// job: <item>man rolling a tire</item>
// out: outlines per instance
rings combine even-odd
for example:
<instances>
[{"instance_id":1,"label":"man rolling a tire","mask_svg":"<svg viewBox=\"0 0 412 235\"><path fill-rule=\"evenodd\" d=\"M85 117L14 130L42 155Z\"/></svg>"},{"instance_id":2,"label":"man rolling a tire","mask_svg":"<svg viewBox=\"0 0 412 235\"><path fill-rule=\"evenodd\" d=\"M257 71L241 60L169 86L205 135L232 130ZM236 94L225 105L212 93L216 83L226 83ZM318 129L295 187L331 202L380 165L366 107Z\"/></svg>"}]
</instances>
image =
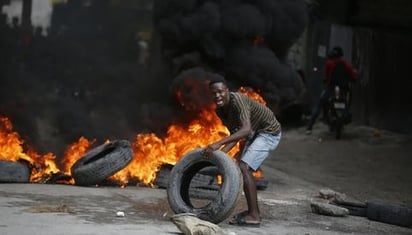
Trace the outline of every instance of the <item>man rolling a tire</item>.
<instances>
[{"instance_id":1,"label":"man rolling a tire","mask_svg":"<svg viewBox=\"0 0 412 235\"><path fill-rule=\"evenodd\" d=\"M242 141L242 147L238 156L238 160L244 183L244 191L247 203L248 210L235 215L228 223L241 226L259 226L261 222L261 218L257 200L257 191L253 176L253 172L257 170L272 151L276 149L281 138L281 126L274 114L269 108L247 96L237 92L230 92L226 80L218 74L209 81L209 87L213 100L216 105L216 113L222 121L225 126L229 129L230 135L220 140L205 147L203 153L206 157L214 151L219 150L227 153L231 149L240 141Z\"/></svg>"}]
</instances>

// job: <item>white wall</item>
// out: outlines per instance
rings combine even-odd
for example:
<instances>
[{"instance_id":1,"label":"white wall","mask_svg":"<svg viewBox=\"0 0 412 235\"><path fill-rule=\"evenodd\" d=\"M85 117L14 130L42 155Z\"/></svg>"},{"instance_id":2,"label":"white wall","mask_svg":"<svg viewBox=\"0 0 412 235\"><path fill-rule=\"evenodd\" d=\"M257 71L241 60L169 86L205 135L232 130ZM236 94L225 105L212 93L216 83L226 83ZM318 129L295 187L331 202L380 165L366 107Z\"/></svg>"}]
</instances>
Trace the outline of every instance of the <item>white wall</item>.
<instances>
[{"instance_id":1,"label":"white wall","mask_svg":"<svg viewBox=\"0 0 412 235\"><path fill-rule=\"evenodd\" d=\"M53 7L53 1L49 0L32 0L32 6L31 21L34 28L40 26L43 28L43 34L46 35L47 33L47 28L49 28L51 22L51 18ZM23 0L11 0L9 5L3 5L2 12L8 16L8 23L11 24L12 18L17 16L19 19L19 23L21 23L22 8L23 4Z\"/></svg>"}]
</instances>

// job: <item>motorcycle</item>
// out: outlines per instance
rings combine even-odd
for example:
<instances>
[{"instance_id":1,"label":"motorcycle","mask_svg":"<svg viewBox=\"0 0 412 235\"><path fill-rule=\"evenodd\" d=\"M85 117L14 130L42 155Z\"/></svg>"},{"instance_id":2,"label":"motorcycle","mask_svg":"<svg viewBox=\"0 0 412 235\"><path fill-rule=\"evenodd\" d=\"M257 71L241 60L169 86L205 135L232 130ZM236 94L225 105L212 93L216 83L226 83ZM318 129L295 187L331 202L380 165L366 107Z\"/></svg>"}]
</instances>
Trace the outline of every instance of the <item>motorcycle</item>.
<instances>
[{"instance_id":1,"label":"motorcycle","mask_svg":"<svg viewBox=\"0 0 412 235\"><path fill-rule=\"evenodd\" d=\"M341 89L339 86L335 86L334 89L333 95L329 98L327 106L328 106L327 111L326 120L329 127L329 131L335 133L336 139L340 139L344 125L345 125L351 122L351 115L349 111L349 101L350 95L349 91Z\"/></svg>"}]
</instances>

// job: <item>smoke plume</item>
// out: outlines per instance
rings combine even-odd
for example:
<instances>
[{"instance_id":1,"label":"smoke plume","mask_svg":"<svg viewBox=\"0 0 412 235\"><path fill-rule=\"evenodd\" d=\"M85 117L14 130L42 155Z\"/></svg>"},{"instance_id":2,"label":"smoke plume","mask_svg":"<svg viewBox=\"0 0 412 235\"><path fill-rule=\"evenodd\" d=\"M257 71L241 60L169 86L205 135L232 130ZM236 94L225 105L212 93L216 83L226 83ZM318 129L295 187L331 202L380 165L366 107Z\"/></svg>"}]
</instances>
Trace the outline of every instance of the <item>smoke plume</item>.
<instances>
[{"instance_id":1,"label":"smoke plume","mask_svg":"<svg viewBox=\"0 0 412 235\"><path fill-rule=\"evenodd\" d=\"M225 1L203 0L157 0L154 6L154 26L161 39L162 54L175 77L182 77L185 70L199 67L211 72L220 74L236 86L249 86L260 92L277 112L298 99L304 89L300 78L293 67L287 63L288 50L302 34L308 19L308 7L303 0L231 0Z\"/></svg>"}]
</instances>

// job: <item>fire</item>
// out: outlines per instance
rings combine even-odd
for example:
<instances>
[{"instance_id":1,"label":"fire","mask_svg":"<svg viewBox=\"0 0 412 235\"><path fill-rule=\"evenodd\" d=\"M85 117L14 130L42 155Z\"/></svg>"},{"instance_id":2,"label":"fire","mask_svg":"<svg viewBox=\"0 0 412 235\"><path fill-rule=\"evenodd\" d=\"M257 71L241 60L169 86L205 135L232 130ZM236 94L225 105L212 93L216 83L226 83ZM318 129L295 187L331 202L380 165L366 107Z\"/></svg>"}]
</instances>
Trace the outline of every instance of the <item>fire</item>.
<instances>
[{"instance_id":1,"label":"fire","mask_svg":"<svg viewBox=\"0 0 412 235\"><path fill-rule=\"evenodd\" d=\"M80 137L78 141L67 148L65 152L63 161L62 162L64 167L63 169L64 173L69 174L70 174L70 169L73 164L78 160L88 151L90 147L95 141L96 140L90 141L88 140L84 137Z\"/></svg>"},{"instance_id":2,"label":"fire","mask_svg":"<svg viewBox=\"0 0 412 235\"><path fill-rule=\"evenodd\" d=\"M248 96L265 105L266 105L266 103L262 96L255 92L252 88L248 87L240 87L239 92L240 92Z\"/></svg>"},{"instance_id":3,"label":"fire","mask_svg":"<svg viewBox=\"0 0 412 235\"><path fill-rule=\"evenodd\" d=\"M24 160L28 162L31 166L32 173L30 179L31 182L36 182L47 176L60 171L56 165L55 160L55 156L51 153L42 156L38 154L32 149L27 150L27 153L24 152L23 145L24 141L21 140L18 133L13 131L13 127L10 121L7 117L0 117L0 160L15 161Z\"/></svg>"},{"instance_id":4,"label":"fire","mask_svg":"<svg viewBox=\"0 0 412 235\"><path fill-rule=\"evenodd\" d=\"M132 161L128 166L110 178L127 184L127 179L136 178L146 185L151 185L155 178L157 172L163 164L169 164L174 165L183 156L190 151L196 148L203 147L220 139L229 135L229 132L212 109L206 109L201 111L197 118L187 126L171 125L168 130L167 137L163 140L153 134L138 134L136 140L133 144L133 148L134 156ZM250 88L242 88L238 91L266 105L264 99ZM239 144L227 154L233 157L239 150Z\"/></svg>"},{"instance_id":5,"label":"fire","mask_svg":"<svg viewBox=\"0 0 412 235\"><path fill-rule=\"evenodd\" d=\"M134 157L131 163L124 169L113 176L117 180L122 180L129 178L138 178L143 184L150 185L154 180L157 172L163 164L170 164L174 165L180 158L190 151L196 148L203 147L229 134L228 130L223 126L220 120L214 112L210 110L204 110L199 114L198 119L191 122L187 127L176 125L171 125L168 130L167 137L163 140L153 134L138 134L136 140L133 144ZM234 148L228 155L233 155L239 148Z\"/></svg>"},{"instance_id":6,"label":"fire","mask_svg":"<svg viewBox=\"0 0 412 235\"><path fill-rule=\"evenodd\" d=\"M132 142L133 158L129 165L109 178L124 185L128 184L130 180L134 179L145 185L152 186L158 171L163 164L169 164L174 165L179 159L190 151L196 148L203 147L224 137L229 135L229 131L221 122L211 106L201 111L196 119L186 125L180 125L174 124L169 127L165 138L161 138L152 133L142 134L137 134L136 139ZM0 160L7 160L12 161L25 160L30 163L33 171L29 182L45 182L55 174L60 173L70 176L70 167L87 152L95 142L82 137L75 143L71 144L66 150L60 163L56 163L56 156L51 153L41 155L37 153L32 149L25 151L23 147L24 141L21 140L19 134L13 131L12 125L9 119L4 117L0 117ZM241 87L239 91L255 99L264 104L266 104L262 97L251 89ZM232 158L239 150L239 144L228 153ZM62 183L74 184L74 179L65 181ZM62 166L60 170L58 166Z\"/></svg>"},{"instance_id":7,"label":"fire","mask_svg":"<svg viewBox=\"0 0 412 235\"><path fill-rule=\"evenodd\" d=\"M53 174L57 173L61 172L60 171L56 164L55 159L56 157L51 153L44 155L43 156L38 154L32 150L30 150L29 153L30 157L35 161L33 165L32 166L32 173L30 178L30 182L43 182L50 178Z\"/></svg>"},{"instance_id":8,"label":"fire","mask_svg":"<svg viewBox=\"0 0 412 235\"><path fill-rule=\"evenodd\" d=\"M10 120L6 117L0 117L0 160L15 161L25 160L31 165L31 171L30 182L45 182L53 175L59 173L64 173L68 175L71 165L83 155L92 143L83 137L80 138L78 142L71 145L66 151L63 162L65 168L63 171L58 168L56 161L56 157L53 153L48 153L44 155L39 154L29 146L26 151L24 148L24 142L20 137L18 133L13 131L13 127ZM74 181L70 181L66 183L74 184Z\"/></svg>"},{"instance_id":9,"label":"fire","mask_svg":"<svg viewBox=\"0 0 412 235\"><path fill-rule=\"evenodd\" d=\"M84 137L80 137L78 141L67 148L64 154L64 158L62 162L63 164L63 171L66 175L70 175L71 174L70 169L73 164L78 160L89 150L91 145L96 141L94 140L90 141L88 140ZM72 184L74 184L74 179L70 179L67 183Z\"/></svg>"},{"instance_id":10,"label":"fire","mask_svg":"<svg viewBox=\"0 0 412 235\"><path fill-rule=\"evenodd\" d=\"M256 179L260 179L264 178L263 172L259 169L253 173L253 175Z\"/></svg>"},{"instance_id":11,"label":"fire","mask_svg":"<svg viewBox=\"0 0 412 235\"><path fill-rule=\"evenodd\" d=\"M9 119L5 117L0 117L0 160L18 161L22 159L27 161L31 163L35 162L28 155L23 152L23 148L22 146L23 142L20 138L19 134L13 131L13 127Z\"/></svg>"}]
</instances>

